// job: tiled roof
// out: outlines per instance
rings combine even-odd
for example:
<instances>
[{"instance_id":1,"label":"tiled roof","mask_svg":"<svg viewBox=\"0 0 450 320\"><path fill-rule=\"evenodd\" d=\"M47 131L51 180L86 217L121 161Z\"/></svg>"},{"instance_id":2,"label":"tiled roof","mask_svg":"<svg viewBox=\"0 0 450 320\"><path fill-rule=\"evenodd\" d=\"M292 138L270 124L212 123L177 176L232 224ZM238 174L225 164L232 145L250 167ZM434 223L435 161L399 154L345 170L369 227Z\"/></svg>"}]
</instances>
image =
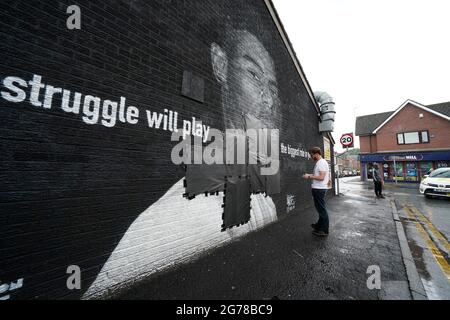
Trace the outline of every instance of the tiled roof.
<instances>
[{"instance_id":1,"label":"tiled roof","mask_svg":"<svg viewBox=\"0 0 450 320\"><path fill-rule=\"evenodd\" d=\"M388 112L357 117L356 120L356 125L355 134L358 136L369 135L379 126L394 113L393 110L392 112Z\"/></svg>"},{"instance_id":2,"label":"tiled roof","mask_svg":"<svg viewBox=\"0 0 450 320\"><path fill-rule=\"evenodd\" d=\"M355 134L359 136L369 135L393 114L394 114L394 111L388 112L357 117L356 121L356 125ZM424 106L434 111L442 114L450 118L450 102L442 103Z\"/></svg>"},{"instance_id":3,"label":"tiled roof","mask_svg":"<svg viewBox=\"0 0 450 320\"><path fill-rule=\"evenodd\" d=\"M433 110L442 114L450 117L450 102L444 102L446 103L441 103L437 104L429 105L427 107Z\"/></svg>"}]
</instances>

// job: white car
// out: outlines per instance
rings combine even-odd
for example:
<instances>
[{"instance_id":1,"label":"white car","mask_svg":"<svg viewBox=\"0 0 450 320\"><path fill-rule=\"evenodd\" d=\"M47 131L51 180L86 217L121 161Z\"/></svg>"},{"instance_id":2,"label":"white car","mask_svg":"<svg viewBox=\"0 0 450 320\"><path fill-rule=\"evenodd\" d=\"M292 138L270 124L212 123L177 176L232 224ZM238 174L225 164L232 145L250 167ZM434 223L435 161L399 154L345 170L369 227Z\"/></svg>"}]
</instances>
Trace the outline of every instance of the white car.
<instances>
[{"instance_id":1,"label":"white car","mask_svg":"<svg viewBox=\"0 0 450 320\"><path fill-rule=\"evenodd\" d=\"M437 196L450 197L450 168L441 168L435 170L427 177L421 182L420 187L420 193L425 195L427 197L433 196Z\"/></svg>"}]
</instances>

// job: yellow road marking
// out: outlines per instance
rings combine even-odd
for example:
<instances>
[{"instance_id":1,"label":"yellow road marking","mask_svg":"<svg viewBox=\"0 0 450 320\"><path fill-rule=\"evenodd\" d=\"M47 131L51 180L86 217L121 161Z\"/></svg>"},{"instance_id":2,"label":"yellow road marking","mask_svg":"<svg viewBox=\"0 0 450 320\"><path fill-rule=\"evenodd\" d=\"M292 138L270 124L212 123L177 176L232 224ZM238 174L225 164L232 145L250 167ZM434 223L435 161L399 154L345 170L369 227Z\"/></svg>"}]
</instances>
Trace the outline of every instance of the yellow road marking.
<instances>
[{"instance_id":1,"label":"yellow road marking","mask_svg":"<svg viewBox=\"0 0 450 320\"><path fill-rule=\"evenodd\" d=\"M431 222L417 207L413 206L410 209L418 216L420 220L426 224L432 232L439 240L444 246L446 250L450 252L450 245L446 238L441 234Z\"/></svg>"},{"instance_id":2,"label":"yellow road marking","mask_svg":"<svg viewBox=\"0 0 450 320\"><path fill-rule=\"evenodd\" d=\"M450 266L447 261L442 255L440 250L437 247L423 227L420 223L416 220L412 211L409 207L404 207L405 210L411 220L413 220L417 229L425 241L428 247L433 254L434 257L438 263L438 264L449 281L450 281Z\"/></svg>"}]
</instances>

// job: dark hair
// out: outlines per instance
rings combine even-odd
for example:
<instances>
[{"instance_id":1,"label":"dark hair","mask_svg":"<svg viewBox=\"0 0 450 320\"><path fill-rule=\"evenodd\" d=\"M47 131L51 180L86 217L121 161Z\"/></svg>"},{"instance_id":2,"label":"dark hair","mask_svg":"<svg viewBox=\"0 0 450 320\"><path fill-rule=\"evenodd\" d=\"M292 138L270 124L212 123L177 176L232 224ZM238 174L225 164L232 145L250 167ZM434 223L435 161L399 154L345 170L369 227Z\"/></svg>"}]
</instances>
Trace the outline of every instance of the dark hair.
<instances>
[{"instance_id":1,"label":"dark hair","mask_svg":"<svg viewBox=\"0 0 450 320\"><path fill-rule=\"evenodd\" d=\"M313 155L317 154L322 155L322 152L321 148L317 147L314 147L310 149L309 152L312 156Z\"/></svg>"},{"instance_id":2,"label":"dark hair","mask_svg":"<svg viewBox=\"0 0 450 320\"><path fill-rule=\"evenodd\" d=\"M223 99L222 93L223 87L217 80L213 71L211 57L211 46L214 42L225 52L229 60L233 59L238 47L238 35L234 32L244 30L255 36L269 53L276 67L275 59L277 56L278 42L273 39L273 22L268 12L264 1L256 0L213 0L191 1L192 6L191 10L187 12L183 26L184 32L176 35L180 44L184 48L189 48L189 54L199 58L194 61L189 61L189 69L193 69L191 63L195 65L194 71L204 78L205 84L204 119L208 119L208 125L220 130L225 130L222 111ZM282 128L281 102L277 110L276 117L273 122L277 127ZM195 45L187 41L186 33L201 34ZM283 98L281 83L279 83L279 100ZM278 83L280 73L276 71Z\"/></svg>"},{"instance_id":3,"label":"dark hair","mask_svg":"<svg viewBox=\"0 0 450 320\"><path fill-rule=\"evenodd\" d=\"M260 11L266 9L265 4L258 0L233 0L232 4L227 0L212 0L214 8L212 15L210 11L198 10L202 13L196 15L195 18L201 28L205 31L202 35L203 39L207 41L208 47L214 42L218 44L230 57L234 55L236 48L235 35L232 33L237 30L245 30L254 35L255 35L268 51L271 44L273 45L272 33L266 31L266 23ZM206 1L200 1L200 6L204 7Z\"/></svg>"}]
</instances>

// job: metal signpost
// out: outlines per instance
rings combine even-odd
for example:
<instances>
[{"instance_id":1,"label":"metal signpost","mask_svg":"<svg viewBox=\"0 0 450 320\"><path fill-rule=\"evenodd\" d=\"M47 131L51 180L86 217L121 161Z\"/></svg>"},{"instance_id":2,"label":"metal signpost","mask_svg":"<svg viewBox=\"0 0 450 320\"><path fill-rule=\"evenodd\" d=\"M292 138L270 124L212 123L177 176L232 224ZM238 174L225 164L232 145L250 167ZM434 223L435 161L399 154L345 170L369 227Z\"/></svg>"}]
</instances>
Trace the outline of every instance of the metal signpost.
<instances>
[{"instance_id":1,"label":"metal signpost","mask_svg":"<svg viewBox=\"0 0 450 320\"><path fill-rule=\"evenodd\" d=\"M340 140L343 147L348 149L349 148L351 147L352 148L354 144L354 140L353 133L349 133L342 135L342 136Z\"/></svg>"},{"instance_id":2,"label":"metal signpost","mask_svg":"<svg viewBox=\"0 0 450 320\"><path fill-rule=\"evenodd\" d=\"M342 145L342 147L346 149L346 153L348 153L349 148L353 148L354 144L354 138L353 133L346 133L348 134L343 134L340 139L340 141ZM337 180L337 184L338 196L339 194L339 175L338 173ZM339 165L338 167L338 172L339 170Z\"/></svg>"}]
</instances>

